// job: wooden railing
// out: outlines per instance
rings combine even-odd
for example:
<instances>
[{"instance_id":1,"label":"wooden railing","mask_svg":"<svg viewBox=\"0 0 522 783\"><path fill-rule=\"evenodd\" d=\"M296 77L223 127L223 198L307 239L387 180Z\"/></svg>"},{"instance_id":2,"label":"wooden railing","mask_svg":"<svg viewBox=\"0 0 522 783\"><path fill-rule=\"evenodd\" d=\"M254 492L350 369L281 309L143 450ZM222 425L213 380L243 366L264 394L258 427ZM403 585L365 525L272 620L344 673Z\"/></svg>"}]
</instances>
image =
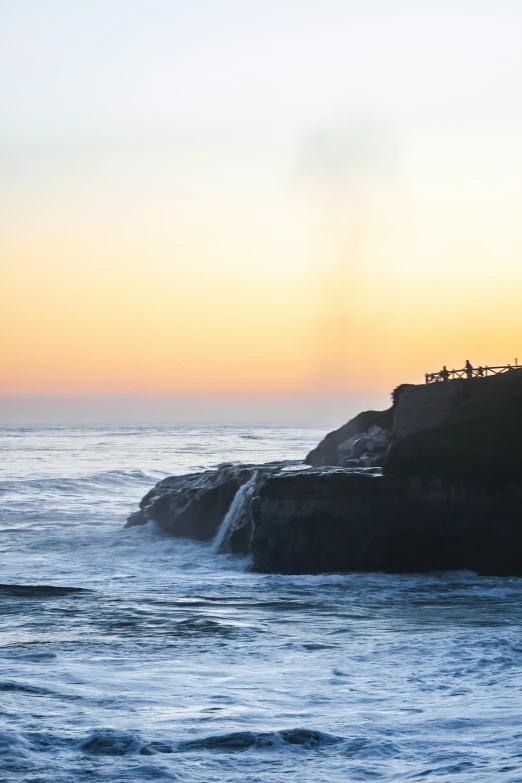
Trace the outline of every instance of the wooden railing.
<instances>
[{"instance_id":1,"label":"wooden railing","mask_svg":"<svg viewBox=\"0 0 522 783\"><path fill-rule=\"evenodd\" d=\"M426 383L443 382L461 378L486 377L489 375L495 375L513 371L522 371L522 366L517 363L514 365L510 365L490 367L489 366L467 367L457 370L444 370L432 373L426 373L425 377Z\"/></svg>"}]
</instances>

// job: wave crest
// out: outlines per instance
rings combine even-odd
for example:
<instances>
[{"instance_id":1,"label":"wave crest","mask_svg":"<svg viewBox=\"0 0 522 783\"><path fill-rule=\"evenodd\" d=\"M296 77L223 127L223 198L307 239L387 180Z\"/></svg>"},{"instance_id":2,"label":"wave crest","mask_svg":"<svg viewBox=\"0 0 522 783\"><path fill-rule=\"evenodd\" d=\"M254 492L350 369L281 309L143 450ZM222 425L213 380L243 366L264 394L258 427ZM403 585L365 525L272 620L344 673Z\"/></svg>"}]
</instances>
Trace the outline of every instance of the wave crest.
<instances>
[{"instance_id":1,"label":"wave crest","mask_svg":"<svg viewBox=\"0 0 522 783\"><path fill-rule=\"evenodd\" d=\"M107 470L75 477L63 477L32 478L28 479L0 481L0 494L7 494L13 492L19 494L31 494L37 492L55 492L77 494L86 490L95 491L105 490L107 487L133 485L137 483L150 483L168 475L160 471L126 470Z\"/></svg>"},{"instance_id":2,"label":"wave crest","mask_svg":"<svg viewBox=\"0 0 522 783\"><path fill-rule=\"evenodd\" d=\"M137 737L130 733L111 729L100 729L95 731L85 740L80 745L80 749L84 752L94 755L109 756L120 756L139 751L141 743Z\"/></svg>"},{"instance_id":3,"label":"wave crest","mask_svg":"<svg viewBox=\"0 0 522 783\"><path fill-rule=\"evenodd\" d=\"M222 751L245 750L255 747L269 747L287 745L303 746L310 749L325 745L329 745L343 742L343 738L316 730L301 728L267 732L237 732L221 735L215 735L196 740L185 741L179 745L179 750L207 750Z\"/></svg>"}]
</instances>

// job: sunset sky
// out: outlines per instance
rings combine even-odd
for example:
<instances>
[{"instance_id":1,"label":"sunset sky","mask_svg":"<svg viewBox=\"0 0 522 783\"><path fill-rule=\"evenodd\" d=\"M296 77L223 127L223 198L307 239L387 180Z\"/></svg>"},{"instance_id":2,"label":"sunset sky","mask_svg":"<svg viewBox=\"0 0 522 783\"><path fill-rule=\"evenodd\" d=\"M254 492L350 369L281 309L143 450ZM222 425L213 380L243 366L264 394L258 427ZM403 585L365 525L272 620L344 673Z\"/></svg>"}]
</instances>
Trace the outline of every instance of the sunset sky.
<instances>
[{"instance_id":1,"label":"sunset sky","mask_svg":"<svg viewBox=\"0 0 522 783\"><path fill-rule=\"evenodd\" d=\"M3 117L0 129L0 336L0 421L172 421L271 420L339 422L365 405L385 405L397 383L422 381L425 372L465 363L502 364L522 358L522 8L519 2L448 2L348 0L90 0L84 3L49 0L0 0L0 78Z\"/></svg>"}]
</instances>

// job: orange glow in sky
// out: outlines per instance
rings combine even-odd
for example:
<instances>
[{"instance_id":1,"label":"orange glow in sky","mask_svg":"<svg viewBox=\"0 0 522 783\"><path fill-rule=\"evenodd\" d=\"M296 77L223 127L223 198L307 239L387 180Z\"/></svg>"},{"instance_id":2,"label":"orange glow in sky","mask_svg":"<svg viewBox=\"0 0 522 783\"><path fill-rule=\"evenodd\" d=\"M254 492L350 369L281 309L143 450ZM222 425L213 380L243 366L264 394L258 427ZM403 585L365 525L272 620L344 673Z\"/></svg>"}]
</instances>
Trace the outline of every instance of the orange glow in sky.
<instances>
[{"instance_id":1,"label":"orange glow in sky","mask_svg":"<svg viewBox=\"0 0 522 783\"><path fill-rule=\"evenodd\" d=\"M101 15L110 21L118 6L62 10L46 0L29 29L21 10L4 11L3 93L8 95L0 140L1 186L0 394L167 393L186 395L296 395L333 394L386 396L397 383L422 381L425 372L465 363L498 364L522 360L522 220L521 100L518 79L522 57L517 34L521 13L505 7L471 16L420 6L415 13L401 7L376 15L363 3L357 14L339 2L300 6L301 24L275 4L277 23L236 7L234 35L173 4L156 2L154 15L142 6L126 31L114 26L108 54L93 57ZM57 58L56 41L69 41Z\"/></svg>"}]
</instances>

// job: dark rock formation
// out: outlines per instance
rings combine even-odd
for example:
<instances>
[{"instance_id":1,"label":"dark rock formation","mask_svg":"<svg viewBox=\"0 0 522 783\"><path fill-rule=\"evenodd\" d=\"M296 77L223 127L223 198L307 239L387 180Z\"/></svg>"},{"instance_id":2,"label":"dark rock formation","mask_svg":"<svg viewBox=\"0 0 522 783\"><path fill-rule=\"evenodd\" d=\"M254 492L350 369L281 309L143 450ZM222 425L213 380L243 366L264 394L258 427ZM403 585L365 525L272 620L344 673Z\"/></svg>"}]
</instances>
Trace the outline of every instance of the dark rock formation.
<instances>
[{"instance_id":1,"label":"dark rock formation","mask_svg":"<svg viewBox=\"0 0 522 783\"><path fill-rule=\"evenodd\" d=\"M337 466L342 464L342 460L346 458L346 453L349 449L346 444L352 442L355 437L363 434L367 435L371 428L378 427L384 430L391 430L393 425L393 407L384 411L366 411L359 414L341 427L325 436L321 443L307 455L305 462L313 467L330 466Z\"/></svg>"},{"instance_id":2,"label":"dark rock formation","mask_svg":"<svg viewBox=\"0 0 522 783\"><path fill-rule=\"evenodd\" d=\"M307 468L301 463L270 463L262 466L229 464L202 473L165 479L143 498L138 512L130 516L128 526L155 520L168 534L206 541L214 539L216 551L252 553L254 570L289 573L365 571L405 572L456 569L470 569L484 574L522 575L522 370L501 376L454 381L428 386L403 385L394 392L392 409L383 412L367 411L329 435L307 456L307 463L321 467ZM382 464L384 476L376 469L360 465ZM331 462L348 467L327 467ZM395 439L387 457L390 438Z\"/></svg>"},{"instance_id":3,"label":"dark rock formation","mask_svg":"<svg viewBox=\"0 0 522 783\"><path fill-rule=\"evenodd\" d=\"M493 493L514 482L522 482L522 371L514 371L504 375L451 382L459 385L461 389L461 401L438 426L416 432L396 442L384 464L384 472L389 475L408 477L417 477L427 480L438 479L452 484L463 483L469 486L478 486Z\"/></svg>"},{"instance_id":4,"label":"dark rock formation","mask_svg":"<svg viewBox=\"0 0 522 783\"><path fill-rule=\"evenodd\" d=\"M337 465L344 467L369 467L382 465L390 449L392 436L391 432L376 425L372 425L367 432L358 434L340 444L337 448Z\"/></svg>"},{"instance_id":5,"label":"dark rock formation","mask_svg":"<svg viewBox=\"0 0 522 783\"><path fill-rule=\"evenodd\" d=\"M245 553L249 551L252 526L250 511L250 499L254 489L254 480L260 480L265 475L298 467L298 463L290 461L268 463L261 465L227 463L200 473L169 477L161 481L141 500L138 511L129 516L125 528L146 524L149 520L155 522L169 535L207 541L214 539L222 523L231 511L229 523L218 546L218 551ZM242 497L239 490L251 481L253 490Z\"/></svg>"},{"instance_id":6,"label":"dark rock formation","mask_svg":"<svg viewBox=\"0 0 522 783\"><path fill-rule=\"evenodd\" d=\"M461 449L470 436L474 455L482 454L481 459L486 461L489 449L490 458L498 458L505 436L510 441L510 422L520 431L520 400L522 393L522 368L513 368L511 372L502 375L453 380L445 383L421 384L402 384L393 391L393 406L385 411L367 411L360 414L338 429L328 434L319 445L308 454L305 461L314 467L327 466L347 467L360 466L390 466L392 472L399 472L404 475L415 475L414 464L422 449L428 450L421 460L426 469L421 475L444 476L448 471L438 472L445 460L445 454L457 454L453 447L458 442ZM469 460L469 471L457 478L475 476L476 460ZM428 430L438 434L431 441L419 434ZM504 472L506 460L502 457L499 472ZM463 450L461 455L455 458L464 463L466 456ZM461 423L474 417L474 423L470 421L461 427ZM520 454L517 440L514 451ZM389 454L392 442L395 446Z\"/></svg>"},{"instance_id":7,"label":"dark rock formation","mask_svg":"<svg viewBox=\"0 0 522 783\"><path fill-rule=\"evenodd\" d=\"M220 526L214 542L215 551L219 552L237 554L246 554L250 553L253 522L251 511L251 502L255 492L261 468L251 474L250 479L241 486L233 500L231 505Z\"/></svg>"},{"instance_id":8,"label":"dark rock formation","mask_svg":"<svg viewBox=\"0 0 522 783\"><path fill-rule=\"evenodd\" d=\"M393 417L393 435L395 440L399 440L406 436L419 431L439 425L461 402L464 398L467 381L461 379L448 382L415 385L405 384L398 389Z\"/></svg>"},{"instance_id":9,"label":"dark rock formation","mask_svg":"<svg viewBox=\"0 0 522 783\"><path fill-rule=\"evenodd\" d=\"M363 571L414 572L454 569L469 569L485 574L522 574L522 487L516 484L501 494L490 494L480 491L418 482L331 469L300 474L268 476L260 486L252 505L253 526L252 550L254 570L265 572L304 573Z\"/></svg>"},{"instance_id":10,"label":"dark rock formation","mask_svg":"<svg viewBox=\"0 0 522 783\"><path fill-rule=\"evenodd\" d=\"M188 475L169 477L159 482L140 502L140 510L129 516L126 527L144 524L150 520L154 521L166 532L174 536L191 538L202 541L208 541L214 537L238 490L252 475L252 466L232 464L227 464L216 469Z\"/></svg>"}]
</instances>

